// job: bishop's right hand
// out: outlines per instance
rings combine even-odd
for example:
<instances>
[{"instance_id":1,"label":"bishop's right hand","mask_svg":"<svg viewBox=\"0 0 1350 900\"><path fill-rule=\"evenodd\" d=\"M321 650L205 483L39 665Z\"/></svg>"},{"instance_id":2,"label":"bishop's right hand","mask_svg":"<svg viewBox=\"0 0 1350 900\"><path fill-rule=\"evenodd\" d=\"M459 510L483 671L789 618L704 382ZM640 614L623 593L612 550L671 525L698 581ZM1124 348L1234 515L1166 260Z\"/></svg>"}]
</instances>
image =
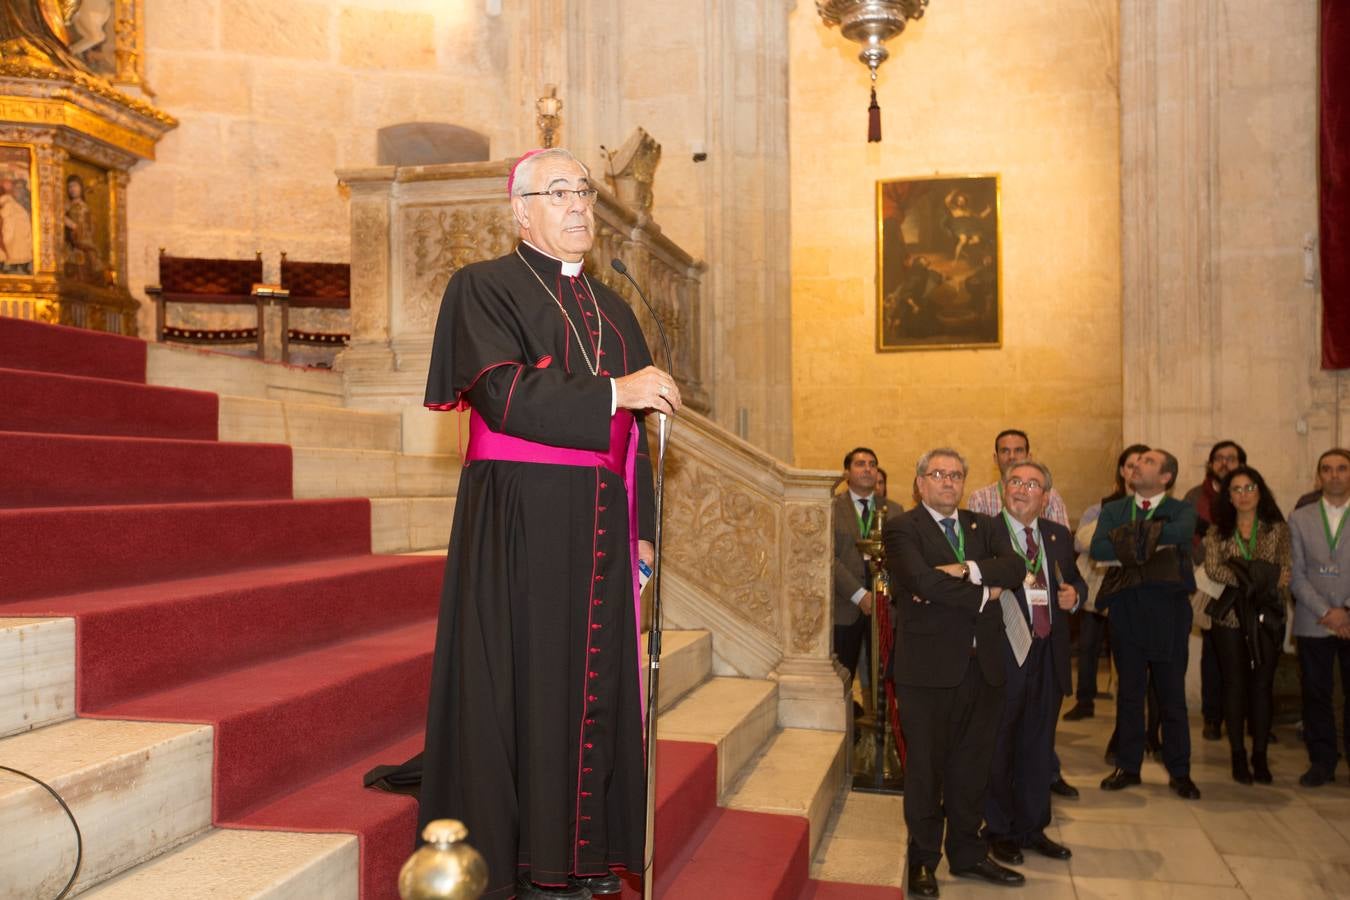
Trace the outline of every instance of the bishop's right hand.
<instances>
[{"instance_id":1,"label":"bishop's right hand","mask_svg":"<svg viewBox=\"0 0 1350 900\"><path fill-rule=\"evenodd\" d=\"M632 374L615 379L617 407L632 410L653 410L660 413L673 414L682 406L679 388L671 375L653 366L649 366Z\"/></svg>"}]
</instances>

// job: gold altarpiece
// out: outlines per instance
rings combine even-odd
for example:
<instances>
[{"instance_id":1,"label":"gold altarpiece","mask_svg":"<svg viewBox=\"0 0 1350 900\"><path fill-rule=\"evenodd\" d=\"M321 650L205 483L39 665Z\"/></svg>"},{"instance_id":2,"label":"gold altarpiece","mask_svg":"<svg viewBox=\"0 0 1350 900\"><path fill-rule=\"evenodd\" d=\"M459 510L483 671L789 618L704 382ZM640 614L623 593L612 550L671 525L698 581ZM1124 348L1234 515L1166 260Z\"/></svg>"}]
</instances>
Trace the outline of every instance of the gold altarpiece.
<instances>
[{"instance_id":1,"label":"gold altarpiece","mask_svg":"<svg viewBox=\"0 0 1350 900\"><path fill-rule=\"evenodd\" d=\"M6 0L0 7L0 315L53 322L134 336L138 303L127 288L126 192L131 169L138 161L153 159L157 141L178 123L173 117L113 87L113 82L141 84L140 1L103 4L113 13L106 22L91 24L81 0ZM109 32L98 43L97 27Z\"/></svg>"}]
</instances>

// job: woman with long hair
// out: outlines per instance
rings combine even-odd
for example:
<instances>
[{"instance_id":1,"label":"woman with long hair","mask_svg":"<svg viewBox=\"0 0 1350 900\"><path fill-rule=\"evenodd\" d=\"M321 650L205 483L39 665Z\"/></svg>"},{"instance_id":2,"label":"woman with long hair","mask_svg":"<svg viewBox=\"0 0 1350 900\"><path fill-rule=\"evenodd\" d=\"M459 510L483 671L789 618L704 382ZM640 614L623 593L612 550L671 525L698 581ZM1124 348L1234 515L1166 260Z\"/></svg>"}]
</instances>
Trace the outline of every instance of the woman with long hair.
<instances>
[{"instance_id":1,"label":"woman with long hair","mask_svg":"<svg viewBox=\"0 0 1350 900\"><path fill-rule=\"evenodd\" d=\"M1291 579L1290 533L1275 500L1257 469L1242 465L1226 475L1211 507L1212 524L1203 541L1205 569L1210 579L1226 586L1223 595L1214 602L1212 629L1222 677L1224 718L1232 755L1232 777L1237 783L1272 783L1267 754L1273 707L1273 680L1281 649L1286 609L1285 594ZM1250 769L1244 739L1249 730L1253 739Z\"/></svg>"}]
</instances>

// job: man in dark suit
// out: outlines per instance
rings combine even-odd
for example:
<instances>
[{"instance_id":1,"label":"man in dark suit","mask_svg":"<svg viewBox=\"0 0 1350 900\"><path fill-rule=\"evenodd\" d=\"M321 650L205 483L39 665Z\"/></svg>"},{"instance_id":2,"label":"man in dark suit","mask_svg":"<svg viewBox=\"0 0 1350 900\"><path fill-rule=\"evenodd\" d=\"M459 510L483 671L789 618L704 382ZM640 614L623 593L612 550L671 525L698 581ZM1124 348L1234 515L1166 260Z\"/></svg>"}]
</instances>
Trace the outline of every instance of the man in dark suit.
<instances>
[{"instance_id":1,"label":"man in dark suit","mask_svg":"<svg viewBox=\"0 0 1350 900\"><path fill-rule=\"evenodd\" d=\"M867 447L858 447L848 453L844 460L844 473L847 489L835 498L832 516L834 544L833 578L834 592L833 613L834 617L833 640L834 653L842 665L855 675L862 645L869 633L873 599L867 563L855 542L870 532L877 515L877 481L879 471L876 454ZM886 500L886 517L897 518L902 510L898 504Z\"/></svg>"},{"instance_id":2,"label":"man in dark suit","mask_svg":"<svg viewBox=\"0 0 1350 900\"><path fill-rule=\"evenodd\" d=\"M1113 656L1119 673L1116 769L1100 783L1103 790L1117 790L1141 783L1140 772L1145 746L1145 694L1150 673L1157 688L1162 712L1162 760L1169 773L1169 787L1183 799L1199 799L1200 792L1190 777L1190 740L1185 692L1185 678L1192 613L1188 595L1195 589L1191 549L1196 520L1194 506L1167 496L1178 473L1177 459L1165 450L1153 449L1141 454L1130 477L1134 495L1103 505L1089 552L1093 559L1110 565L1100 589L1098 607L1110 613Z\"/></svg>"},{"instance_id":3,"label":"man in dark suit","mask_svg":"<svg viewBox=\"0 0 1350 900\"><path fill-rule=\"evenodd\" d=\"M1004 622L1008 635L1004 658L1007 680L985 811L986 833L994 859L1012 865L1022 864L1024 847L1053 859L1068 860L1070 850L1047 837L1044 830L1051 820L1050 786L1053 780L1053 750L1055 727L1063 697L1071 693L1069 622L1068 615L1087 599L1087 586L1076 566L1072 535L1065 526L1041 516L1053 483L1048 467L1031 459L1008 468L1003 483L1004 508L996 521L1005 528L1027 572L1017 593L1016 618Z\"/></svg>"},{"instance_id":4,"label":"man in dark suit","mask_svg":"<svg viewBox=\"0 0 1350 900\"><path fill-rule=\"evenodd\" d=\"M959 508L968 465L957 451L941 447L924 455L917 464L915 486L922 505L886 523L883 535L897 606L893 671L901 722L908 750L903 811L909 835L907 884L910 897L938 897L935 869L945 847L952 874L1003 885L1022 885L1024 876L991 860L980 832L991 761L1002 704L1006 643L1001 593L1016 603L1011 591L1021 584L1026 568L1013 549L1006 528L988 517Z\"/></svg>"}]
</instances>

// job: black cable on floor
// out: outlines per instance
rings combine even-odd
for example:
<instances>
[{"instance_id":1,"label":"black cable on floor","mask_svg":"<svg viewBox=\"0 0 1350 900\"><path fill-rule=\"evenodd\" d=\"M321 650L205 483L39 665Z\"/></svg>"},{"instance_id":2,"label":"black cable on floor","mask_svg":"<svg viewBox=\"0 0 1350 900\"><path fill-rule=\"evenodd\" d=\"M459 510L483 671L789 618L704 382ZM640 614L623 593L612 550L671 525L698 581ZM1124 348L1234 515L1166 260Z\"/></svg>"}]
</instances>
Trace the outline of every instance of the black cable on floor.
<instances>
[{"instance_id":1,"label":"black cable on floor","mask_svg":"<svg viewBox=\"0 0 1350 900\"><path fill-rule=\"evenodd\" d=\"M82 836L78 823L71 809L58 792L42 780L26 772L6 766L0 764L0 771L6 771L27 779L39 785L52 795L68 817L74 830L76 839L76 862L67 883L53 900L63 900L71 889L77 878L81 868L83 851Z\"/></svg>"}]
</instances>

